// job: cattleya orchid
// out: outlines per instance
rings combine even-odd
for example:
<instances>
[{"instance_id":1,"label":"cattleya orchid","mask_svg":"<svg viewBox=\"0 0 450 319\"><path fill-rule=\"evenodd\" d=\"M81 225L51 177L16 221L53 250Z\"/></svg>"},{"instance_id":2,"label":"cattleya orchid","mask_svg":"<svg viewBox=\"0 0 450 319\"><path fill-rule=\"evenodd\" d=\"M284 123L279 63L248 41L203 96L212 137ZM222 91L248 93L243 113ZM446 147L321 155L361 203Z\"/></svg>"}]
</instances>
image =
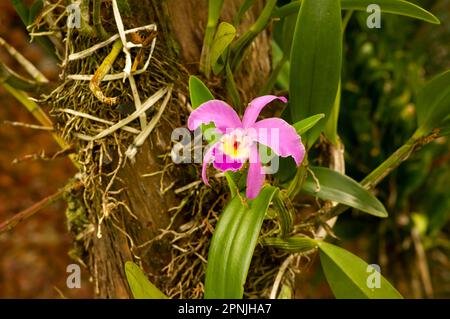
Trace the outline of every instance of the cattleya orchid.
<instances>
[{"instance_id":1,"label":"cattleya orchid","mask_svg":"<svg viewBox=\"0 0 450 319\"><path fill-rule=\"evenodd\" d=\"M269 103L277 99L286 104L287 98L269 95L256 98L250 102L243 116L242 120L231 106L220 100L211 100L202 104L190 114L188 121L188 128L193 131L203 124L214 123L216 128L221 135L206 151L203 158L202 175L203 181L209 186L206 171L207 165L212 161L215 168L222 171L236 171L242 168L245 162L249 159L249 166L246 184L246 196L250 199L254 199L259 193L264 183L265 177L265 171L260 158L257 145L258 143L270 148L277 155L283 157L292 156L298 167L304 158L305 150L300 137L294 128L285 121L279 118L269 118L257 121L260 112Z\"/></svg>"}]
</instances>

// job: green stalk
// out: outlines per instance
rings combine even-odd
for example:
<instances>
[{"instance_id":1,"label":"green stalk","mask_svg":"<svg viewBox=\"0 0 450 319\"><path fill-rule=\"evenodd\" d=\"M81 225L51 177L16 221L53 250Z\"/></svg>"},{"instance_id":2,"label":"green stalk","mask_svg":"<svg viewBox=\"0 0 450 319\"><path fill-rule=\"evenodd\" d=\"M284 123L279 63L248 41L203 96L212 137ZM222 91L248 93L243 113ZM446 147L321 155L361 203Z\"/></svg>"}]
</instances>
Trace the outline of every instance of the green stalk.
<instances>
[{"instance_id":1,"label":"green stalk","mask_svg":"<svg viewBox=\"0 0 450 319\"><path fill-rule=\"evenodd\" d=\"M305 157L301 165L297 170L296 174L292 181L290 183L287 190L287 196L292 200L294 199L296 195L300 192L307 177L308 173L308 163L307 154L305 154Z\"/></svg>"},{"instance_id":2,"label":"green stalk","mask_svg":"<svg viewBox=\"0 0 450 319\"><path fill-rule=\"evenodd\" d=\"M250 27L248 31L241 36L236 42L233 48L232 55L233 58L231 66L234 71L240 64L242 60L244 51L251 43L256 37L267 25L271 18L274 9L276 5L277 0L268 0L265 6L260 15L254 24Z\"/></svg>"},{"instance_id":3,"label":"green stalk","mask_svg":"<svg viewBox=\"0 0 450 319\"><path fill-rule=\"evenodd\" d=\"M416 136L412 136L407 142L398 149L381 164L362 180L360 183L363 187L369 190L374 188L388 175L402 163L407 160L410 156L419 146L427 144L436 138L438 135L433 133L429 136L421 138L417 138ZM349 207L343 204L339 204L330 211L324 214L321 218L324 221L328 220L346 211Z\"/></svg>"},{"instance_id":4,"label":"green stalk","mask_svg":"<svg viewBox=\"0 0 450 319\"><path fill-rule=\"evenodd\" d=\"M103 27L101 20L101 0L93 0L93 23L96 33L97 37L101 39L106 39L108 36L108 34Z\"/></svg>"},{"instance_id":5,"label":"green stalk","mask_svg":"<svg viewBox=\"0 0 450 319\"><path fill-rule=\"evenodd\" d=\"M218 22L223 4L224 0L209 0L208 5L208 18L203 44L200 61L200 68L208 79L211 71L210 58L210 51Z\"/></svg>"}]
</instances>

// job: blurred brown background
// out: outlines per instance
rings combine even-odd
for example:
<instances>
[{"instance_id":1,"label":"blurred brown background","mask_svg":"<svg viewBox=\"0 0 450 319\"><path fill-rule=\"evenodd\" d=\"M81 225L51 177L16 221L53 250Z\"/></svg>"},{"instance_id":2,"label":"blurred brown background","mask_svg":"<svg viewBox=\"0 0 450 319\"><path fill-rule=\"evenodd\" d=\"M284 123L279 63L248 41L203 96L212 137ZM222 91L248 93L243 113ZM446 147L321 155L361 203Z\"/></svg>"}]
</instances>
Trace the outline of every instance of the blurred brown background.
<instances>
[{"instance_id":1,"label":"blurred brown background","mask_svg":"<svg viewBox=\"0 0 450 319\"><path fill-rule=\"evenodd\" d=\"M65 201L59 201L49 207L44 209L9 232L0 235L0 298L89 298L93 295L88 273L82 270L82 283L80 289L69 289L66 285L67 276L66 267L74 262L68 255L71 245L71 239L66 229L65 218ZM51 161L34 160L13 164L13 160L26 155L39 153L43 150L48 154L59 150L58 146L53 140L48 132L3 124L4 120L37 124L32 115L7 92L0 86L0 223L64 186L67 179L76 172L68 159L58 159ZM21 21L17 16L9 1L1 0L0 5L0 36L19 51L42 71L48 78L53 79L58 76L58 67L36 44L30 44L28 35ZM0 59L16 71L21 72L19 65L0 47Z\"/></svg>"}]
</instances>

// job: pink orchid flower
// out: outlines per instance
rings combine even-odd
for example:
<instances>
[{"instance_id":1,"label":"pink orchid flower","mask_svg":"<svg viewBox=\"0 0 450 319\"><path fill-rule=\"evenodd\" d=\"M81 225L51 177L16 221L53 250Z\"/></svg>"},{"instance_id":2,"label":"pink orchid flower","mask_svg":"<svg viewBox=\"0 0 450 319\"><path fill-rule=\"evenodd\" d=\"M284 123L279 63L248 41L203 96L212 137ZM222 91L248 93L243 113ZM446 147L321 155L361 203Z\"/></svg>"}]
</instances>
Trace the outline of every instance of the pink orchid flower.
<instances>
[{"instance_id":1,"label":"pink orchid flower","mask_svg":"<svg viewBox=\"0 0 450 319\"><path fill-rule=\"evenodd\" d=\"M257 121L260 112L269 103L277 99L286 104L287 98L269 95L256 98L250 102L244 114L242 121L233 108L221 100L212 100L202 104L190 114L188 121L188 128L193 131L203 124L214 123L217 130L223 135L206 151L203 159L202 174L203 181L209 186L206 171L207 165L212 161L215 168L224 171L236 171L242 168L245 162L249 159L249 168L247 178L246 196L250 199L254 199L259 193L264 183L265 173L258 151L257 143L267 146L277 155L283 157L292 156L298 167L304 158L305 150L300 137L294 128L285 121L279 118L269 118Z\"/></svg>"}]
</instances>

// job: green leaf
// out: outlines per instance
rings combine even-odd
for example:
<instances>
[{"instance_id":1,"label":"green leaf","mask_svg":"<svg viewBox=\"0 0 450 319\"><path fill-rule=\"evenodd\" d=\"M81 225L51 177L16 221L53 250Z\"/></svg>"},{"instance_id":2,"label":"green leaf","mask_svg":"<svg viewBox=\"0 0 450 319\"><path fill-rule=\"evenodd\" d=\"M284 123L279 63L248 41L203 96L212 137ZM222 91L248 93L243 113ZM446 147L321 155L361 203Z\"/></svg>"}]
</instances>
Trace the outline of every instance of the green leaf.
<instances>
[{"instance_id":1,"label":"green leaf","mask_svg":"<svg viewBox=\"0 0 450 319\"><path fill-rule=\"evenodd\" d=\"M367 8L370 4L376 4L380 6L381 12L395 14L409 17L425 21L434 24L440 24L439 19L429 12L413 3L401 0L378 0L374 2L373 0L341 0L341 8L347 10L360 10L366 12ZM297 13L301 3L300 1L294 1L275 10L273 17L280 18Z\"/></svg>"},{"instance_id":2,"label":"green leaf","mask_svg":"<svg viewBox=\"0 0 450 319\"><path fill-rule=\"evenodd\" d=\"M282 39L281 48L285 57L289 58L291 53L292 47L292 43L294 38L294 34L297 21L297 16L295 15L290 15L292 16L285 17L283 22L282 31Z\"/></svg>"},{"instance_id":3,"label":"green leaf","mask_svg":"<svg viewBox=\"0 0 450 319\"><path fill-rule=\"evenodd\" d=\"M285 239L277 237L269 238L264 239L263 244L268 246L272 246L281 249L291 252L299 253L303 253L308 252L318 247L317 241L311 238L304 236L294 236Z\"/></svg>"},{"instance_id":4,"label":"green leaf","mask_svg":"<svg viewBox=\"0 0 450 319\"><path fill-rule=\"evenodd\" d=\"M218 298L228 298L233 299L242 298L246 279L251 260L258 238L265 214L274 195L278 190L276 187L268 186L263 188L256 199L243 203L241 196L235 196L226 207L224 211L220 217L215 229L209 250L208 257L208 262L206 271L205 294L205 299Z\"/></svg>"},{"instance_id":5,"label":"green leaf","mask_svg":"<svg viewBox=\"0 0 450 319\"><path fill-rule=\"evenodd\" d=\"M304 142L307 147L311 146L323 130L333 107L340 77L341 70L342 48L341 14L339 1L333 0L303 0L297 21L291 53L290 80L290 99L289 108L294 122L319 113L325 114L325 120L320 122L305 135Z\"/></svg>"},{"instance_id":6,"label":"green leaf","mask_svg":"<svg viewBox=\"0 0 450 319\"><path fill-rule=\"evenodd\" d=\"M198 77L194 76L190 76L189 81L189 87L191 104L193 109L195 109L203 103L214 99L214 97L207 87L206 86Z\"/></svg>"},{"instance_id":7,"label":"green leaf","mask_svg":"<svg viewBox=\"0 0 450 319\"><path fill-rule=\"evenodd\" d=\"M417 108L418 126L417 135L427 135L435 128L439 127L450 113L450 70L449 70L435 77L425 85L423 89L418 93L416 110Z\"/></svg>"},{"instance_id":8,"label":"green leaf","mask_svg":"<svg viewBox=\"0 0 450 319\"><path fill-rule=\"evenodd\" d=\"M338 88L334 104L328 120L324 129L324 134L329 141L334 145L336 146L339 144L338 125L340 107L341 93L341 81L339 81Z\"/></svg>"},{"instance_id":9,"label":"green leaf","mask_svg":"<svg viewBox=\"0 0 450 319\"><path fill-rule=\"evenodd\" d=\"M379 217L387 217L388 214L382 203L371 193L354 180L347 176L325 167L310 167L315 176L319 180L320 188L317 192L317 185L312 176L309 175L303 186L303 191L309 194L325 200L335 201L355 208L372 215Z\"/></svg>"},{"instance_id":10,"label":"green leaf","mask_svg":"<svg viewBox=\"0 0 450 319\"><path fill-rule=\"evenodd\" d=\"M293 125L293 126L298 134L301 135L305 133L317 124L321 119L325 117L325 116L322 112L321 114L317 114L309 117L298 122L294 124Z\"/></svg>"},{"instance_id":11,"label":"green leaf","mask_svg":"<svg viewBox=\"0 0 450 319\"><path fill-rule=\"evenodd\" d=\"M29 15L29 10L27 6L25 4L23 0L11 0L13 6L15 10L26 27L27 25L28 27Z\"/></svg>"},{"instance_id":12,"label":"green leaf","mask_svg":"<svg viewBox=\"0 0 450 319\"><path fill-rule=\"evenodd\" d=\"M441 136L445 136L450 135L450 116L448 116L446 117L448 118L444 119L439 128L440 130L439 135Z\"/></svg>"},{"instance_id":13,"label":"green leaf","mask_svg":"<svg viewBox=\"0 0 450 319\"><path fill-rule=\"evenodd\" d=\"M375 277L375 269L360 258L354 255L346 250L328 243L319 241L320 258L323 269L328 282L336 298L343 299L403 299L401 295L381 274L379 275L380 283L379 287L372 285L376 284Z\"/></svg>"},{"instance_id":14,"label":"green leaf","mask_svg":"<svg viewBox=\"0 0 450 319\"><path fill-rule=\"evenodd\" d=\"M219 24L215 37L213 41L211 50L210 55L210 64L212 68L214 73L217 74L223 69L225 63L219 63L219 58L224 54L236 35L236 30L233 25L223 22Z\"/></svg>"},{"instance_id":15,"label":"green leaf","mask_svg":"<svg viewBox=\"0 0 450 319\"><path fill-rule=\"evenodd\" d=\"M410 2L401 0L379 0L375 1L371 0L342 0L341 3L343 9L353 10L357 10L366 11L368 6L371 4L375 4L379 5L382 12L400 15L409 17L425 21L434 24L440 24L440 20L433 15L433 14L418 6Z\"/></svg>"},{"instance_id":16,"label":"green leaf","mask_svg":"<svg viewBox=\"0 0 450 319\"><path fill-rule=\"evenodd\" d=\"M147 277L142 271L139 266L132 262L129 261L125 263L125 271L128 283L135 299L168 299L168 297L163 293L154 285L149 281Z\"/></svg>"}]
</instances>

